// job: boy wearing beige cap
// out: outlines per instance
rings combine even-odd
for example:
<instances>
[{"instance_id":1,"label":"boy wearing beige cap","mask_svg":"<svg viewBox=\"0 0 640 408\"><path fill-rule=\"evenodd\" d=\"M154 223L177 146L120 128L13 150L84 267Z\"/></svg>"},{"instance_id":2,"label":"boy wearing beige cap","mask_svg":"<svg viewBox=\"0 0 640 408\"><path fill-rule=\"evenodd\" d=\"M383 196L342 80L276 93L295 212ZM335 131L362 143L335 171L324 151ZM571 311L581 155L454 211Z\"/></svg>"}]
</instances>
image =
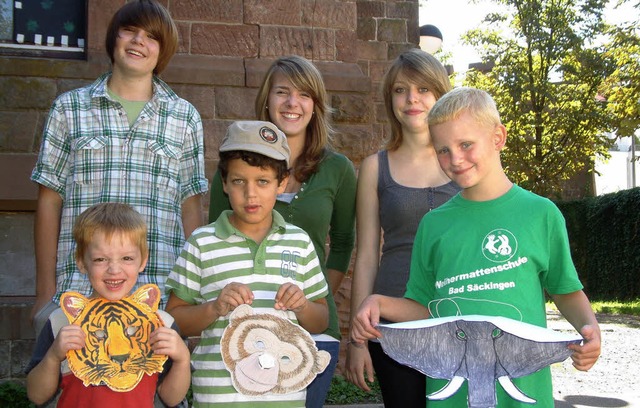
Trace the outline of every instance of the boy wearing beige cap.
<instances>
[{"instance_id":1,"label":"boy wearing beige cap","mask_svg":"<svg viewBox=\"0 0 640 408\"><path fill-rule=\"evenodd\" d=\"M308 235L300 228L288 223L273 208L278 194L283 192L288 178L289 150L285 136L273 123L261 121L238 121L230 126L220 148L219 169L232 209L222 213L215 222L196 230L188 240L166 283L169 299L166 311L172 314L184 335L202 337L192 354L194 407L247 405L254 406L305 407L305 392L280 395L270 393L254 396L241 394L234 389L231 377L220 357L220 339L228 322L228 314L241 304L250 304L257 313L281 311L311 333L321 333L328 325L327 295L328 289L314 247Z\"/></svg>"}]
</instances>

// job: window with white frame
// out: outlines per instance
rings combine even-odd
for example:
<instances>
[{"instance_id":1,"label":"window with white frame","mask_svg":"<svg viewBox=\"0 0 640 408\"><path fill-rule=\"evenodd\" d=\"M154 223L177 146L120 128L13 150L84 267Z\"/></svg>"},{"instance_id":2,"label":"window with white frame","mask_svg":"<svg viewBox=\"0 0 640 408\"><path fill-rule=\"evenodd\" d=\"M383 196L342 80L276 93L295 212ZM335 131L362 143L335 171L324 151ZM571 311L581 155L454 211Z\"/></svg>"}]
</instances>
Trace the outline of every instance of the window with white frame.
<instances>
[{"instance_id":1,"label":"window with white frame","mask_svg":"<svg viewBox=\"0 0 640 408\"><path fill-rule=\"evenodd\" d=\"M0 0L0 53L5 54L58 56L76 58L85 54L86 24L86 0Z\"/></svg>"}]
</instances>

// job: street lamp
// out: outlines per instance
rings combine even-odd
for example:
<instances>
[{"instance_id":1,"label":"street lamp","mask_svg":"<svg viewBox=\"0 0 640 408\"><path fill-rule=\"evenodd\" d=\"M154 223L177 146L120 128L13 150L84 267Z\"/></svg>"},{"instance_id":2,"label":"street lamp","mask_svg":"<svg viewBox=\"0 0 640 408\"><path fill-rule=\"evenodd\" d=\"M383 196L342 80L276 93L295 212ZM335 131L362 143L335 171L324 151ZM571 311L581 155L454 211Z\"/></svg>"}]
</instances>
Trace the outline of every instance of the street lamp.
<instances>
[{"instance_id":1,"label":"street lamp","mask_svg":"<svg viewBox=\"0 0 640 408\"><path fill-rule=\"evenodd\" d=\"M437 27L433 25L428 24L420 27L420 38L419 47L423 50L427 52L432 54L440 50L443 41L443 37L441 31Z\"/></svg>"}]
</instances>

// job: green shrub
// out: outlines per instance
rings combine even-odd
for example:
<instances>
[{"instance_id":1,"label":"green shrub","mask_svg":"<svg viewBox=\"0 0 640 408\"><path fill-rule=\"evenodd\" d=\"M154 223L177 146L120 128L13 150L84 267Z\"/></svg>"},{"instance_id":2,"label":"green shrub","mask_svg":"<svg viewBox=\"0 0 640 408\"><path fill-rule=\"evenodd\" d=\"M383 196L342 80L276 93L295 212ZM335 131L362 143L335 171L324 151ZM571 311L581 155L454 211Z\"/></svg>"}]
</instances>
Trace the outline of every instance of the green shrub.
<instances>
[{"instance_id":1,"label":"green shrub","mask_svg":"<svg viewBox=\"0 0 640 408\"><path fill-rule=\"evenodd\" d=\"M630 301L640 298L640 210L640 187L614 193L575 201L557 203L566 220L573 260L581 280L585 287L585 291L591 300L611 301L615 300Z\"/></svg>"},{"instance_id":2,"label":"green shrub","mask_svg":"<svg viewBox=\"0 0 640 408\"><path fill-rule=\"evenodd\" d=\"M23 408L31 408L36 406L28 400L25 386L16 382L7 381L0 384L0 407Z\"/></svg>"},{"instance_id":3,"label":"green shrub","mask_svg":"<svg viewBox=\"0 0 640 408\"><path fill-rule=\"evenodd\" d=\"M356 386L349 382L343 376L335 374L332 380L331 385L324 403L330 405L362 404L369 403L382 403L382 398L378 382L374 377L374 383L370 384L371 391L367 392L363 391Z\"/></svg>"}]
</instances>

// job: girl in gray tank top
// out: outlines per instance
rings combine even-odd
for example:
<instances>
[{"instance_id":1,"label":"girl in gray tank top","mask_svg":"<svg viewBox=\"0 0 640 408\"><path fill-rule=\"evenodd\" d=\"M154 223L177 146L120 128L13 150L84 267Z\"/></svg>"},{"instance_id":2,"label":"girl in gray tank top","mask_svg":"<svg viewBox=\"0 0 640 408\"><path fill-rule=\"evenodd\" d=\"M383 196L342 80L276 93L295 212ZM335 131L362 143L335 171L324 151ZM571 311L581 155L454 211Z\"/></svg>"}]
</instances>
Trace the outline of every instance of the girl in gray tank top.
<instances>
[{"instance_id":1,"label":"girl in gray tank top","mask_svg":"<svg viewBox=\"0 0 640 408\"><path fill-rule=\"evenodd\" d=\"M351 291L351 315L353 319L361 302L372 293L395 297L403 297L408 279L413 242L419 223L426 212L442 204L459 191L458 187L450 181L439 166L436 153L432 145L426 116L436 100L452 88L445 68L431 55L417 48L405 52L396 58L385 75L382 86L385 105L392 133L383 151L365 158L361 164L358 179L357 204L357 251ZM369 390L368 381L372 381L374 368L382 392L385 408L424 408L426 404L426 377L418 371L396 362L384 353L379 343L370 340L366 345L350 343L347 349L346 378L364 390Z\"/></svg>"},{"instance_id":2,"label":"girl in gray tank top","mask_svg":"<svg viewBox=\"0 0 640 408\"><path fill-rule=\"evenodd\" d=\"M420 220L428 211L441 205L461 190L453 181L437 187L416 188L404 186L395 182L391 176L389 168L388 152L385 150L378 153L378 195L380 224L384 233L384 239L380 264L372 293L396 297L400 297L404 295L409 274L411 254L414 239Z\"/></svg>"}]
</instances>

